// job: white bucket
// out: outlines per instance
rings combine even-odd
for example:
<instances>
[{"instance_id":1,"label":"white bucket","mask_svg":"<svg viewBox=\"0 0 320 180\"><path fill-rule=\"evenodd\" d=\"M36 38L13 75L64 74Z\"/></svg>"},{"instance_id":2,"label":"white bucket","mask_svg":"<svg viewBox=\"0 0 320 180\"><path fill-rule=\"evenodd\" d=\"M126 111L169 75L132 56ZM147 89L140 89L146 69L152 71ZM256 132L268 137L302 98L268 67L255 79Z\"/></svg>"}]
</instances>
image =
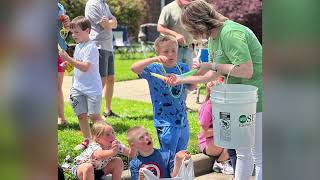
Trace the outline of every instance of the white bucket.
<instances>
[{"instance_id":1,"label":"white bucket","mask_svg":"<svg viewBox=\"0 0 320 180\"><path fill-rule=\"evenodd\" d=\"M254 86L249 85L237 84L223 84L225 85L215 86L211 89L211 96L213 117L214 131L214 142L217 146L230 149L244 148L248 148L254 146L255 126L256 105L258 101L258 97L257 92L258 88Z\"/></svg>"}]
</instances>

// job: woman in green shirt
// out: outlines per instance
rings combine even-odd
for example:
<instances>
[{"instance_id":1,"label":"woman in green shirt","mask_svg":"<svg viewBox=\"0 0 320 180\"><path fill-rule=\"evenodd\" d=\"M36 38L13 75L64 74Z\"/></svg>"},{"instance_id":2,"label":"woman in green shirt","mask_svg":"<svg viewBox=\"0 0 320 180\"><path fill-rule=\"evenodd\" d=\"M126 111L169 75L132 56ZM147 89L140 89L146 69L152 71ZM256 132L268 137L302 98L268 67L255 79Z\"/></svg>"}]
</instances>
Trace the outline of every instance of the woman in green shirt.
<instances>
[{"instance_id":1,"label":"woman in green shirt","mask_svg":"<svg viewBox=\"0 0 320 180\"><path fill-rule=\"evenodd\" d=\"M183 9L181 21L187 31L191 33L195 39L208 39L209 62L196 65L200 68L198 76L192 76L184 79L175 77L171 79L168 83L172 85L184 83L205 83L214 80L221 75L225 75L231 72L227 84L243 84L258 86L258 92L259 100L257 105L257 109L255 129L255 144L254 148L246 148L236 149L237 153L237 162L235 176L235 180L248 180L253 170L253 160L256 165L256 179L262 180L262 103L263 99L262 92L262 47L255 35L249 28L230 20L216 11L213 6L202 0L193 1Z\"/></svg>"}]
</instances>

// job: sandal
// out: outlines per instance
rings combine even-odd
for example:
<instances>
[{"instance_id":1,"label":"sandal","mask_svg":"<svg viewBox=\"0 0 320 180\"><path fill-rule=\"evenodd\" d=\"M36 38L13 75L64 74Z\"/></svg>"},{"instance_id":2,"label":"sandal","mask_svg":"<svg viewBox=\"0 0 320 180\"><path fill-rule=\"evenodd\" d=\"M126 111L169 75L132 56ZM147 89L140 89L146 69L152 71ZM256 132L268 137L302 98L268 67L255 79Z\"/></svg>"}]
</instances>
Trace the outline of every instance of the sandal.
<instances>
[{"instance_id":1,"label":"sandal","mask_svg":"<svg viewBox=\"0 0 320 180\"><path fill-rule=\"evenodd\" d=\"M120 116L112 111L107 112L109 113L103 112L103 116L106 118L110 117L113 118L120 118Z\"/></svg>"}]
</instances>

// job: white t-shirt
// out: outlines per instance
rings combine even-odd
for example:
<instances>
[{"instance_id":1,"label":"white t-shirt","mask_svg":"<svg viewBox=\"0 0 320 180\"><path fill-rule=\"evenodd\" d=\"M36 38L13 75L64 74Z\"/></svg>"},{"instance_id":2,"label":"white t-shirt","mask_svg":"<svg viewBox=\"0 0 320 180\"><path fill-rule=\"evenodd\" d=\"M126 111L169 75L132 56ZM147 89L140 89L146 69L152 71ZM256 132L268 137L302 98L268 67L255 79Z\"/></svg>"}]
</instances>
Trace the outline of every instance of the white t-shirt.
<instances>
[{"instance_id":1,"label":"white t-shirt","mask_svg":"<svg viewBox=\"0 0 320 180\"><path fill-rule=\"evenodd\" d=\"M89 96L95 96L102 95L102 85L101 78L99 72L99 52L95 44L91 41L86 41L88 42L81 43L76 45L74 54L74 58L78 61L85 62L89 62L90 66L87 72L80 71L79 69L75 68L74 69L74 76L73 83L72 87L85 94Z\"/></svg>"}]
</instances>

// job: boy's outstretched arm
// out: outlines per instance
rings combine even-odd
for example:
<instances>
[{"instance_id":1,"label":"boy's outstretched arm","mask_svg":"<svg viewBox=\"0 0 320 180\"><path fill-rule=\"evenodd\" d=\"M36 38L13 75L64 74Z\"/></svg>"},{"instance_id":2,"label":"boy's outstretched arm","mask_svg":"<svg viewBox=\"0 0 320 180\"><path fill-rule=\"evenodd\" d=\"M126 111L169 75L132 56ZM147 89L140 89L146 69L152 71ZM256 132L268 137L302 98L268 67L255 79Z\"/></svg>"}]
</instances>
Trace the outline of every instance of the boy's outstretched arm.
<instances>
[{"instance_id":1,"label":"boy's outstretched arm","mask_svg":"<svg viewBox=\"0 0 320 180\"><path fill-rule=\"evenodd\" d=\"M182 151L177 152L175 156L174 165L173 171L171 173L171 177L176 177L178 174L182 164L184 160L187 160L191 158L191 154L185 150L180 150Z\"/></svg>"},{"instance_id":2,"label":"boy's outstretched arm","mask_svg":"<svg viewBox=\"0 0 320 180\"><path fill-rule=\"evenodd\" d=\"M85 72L88 71L89 67L90 67L90 63L88 62L84 62L78 61L75 59L69 56L66 51L62 50L59 53L59 54L62 58L63 60L68 62L69 63L73 66L81 71Z\"/></svg>"},{"instance_id":3,"label":"boy's outstretched arm","mask_svg":"<svg viewBox=\"0 0 320 180\"><path fill-rule=\"evenodd\" d=\"M126 157L132 158L136 156L137 154L137 150L133 148L125 147L123 153L123 155L128 156Z\"/></svg>"},{"instance_id":4,"label":"boy's outstretched arm","mask_svg":"<svg viewBox=\"0 0 320 180\"><path fill-rule=\"evenodd\" d=\"M167 57L163 56L157 56L155 57L149 58L139 61L135 63L131 66L131 70L137 74L138 74L142 73L145 68L149 65L156 62L163 63L165 63L167 61Z\"/></svg>"}]
</instances>

